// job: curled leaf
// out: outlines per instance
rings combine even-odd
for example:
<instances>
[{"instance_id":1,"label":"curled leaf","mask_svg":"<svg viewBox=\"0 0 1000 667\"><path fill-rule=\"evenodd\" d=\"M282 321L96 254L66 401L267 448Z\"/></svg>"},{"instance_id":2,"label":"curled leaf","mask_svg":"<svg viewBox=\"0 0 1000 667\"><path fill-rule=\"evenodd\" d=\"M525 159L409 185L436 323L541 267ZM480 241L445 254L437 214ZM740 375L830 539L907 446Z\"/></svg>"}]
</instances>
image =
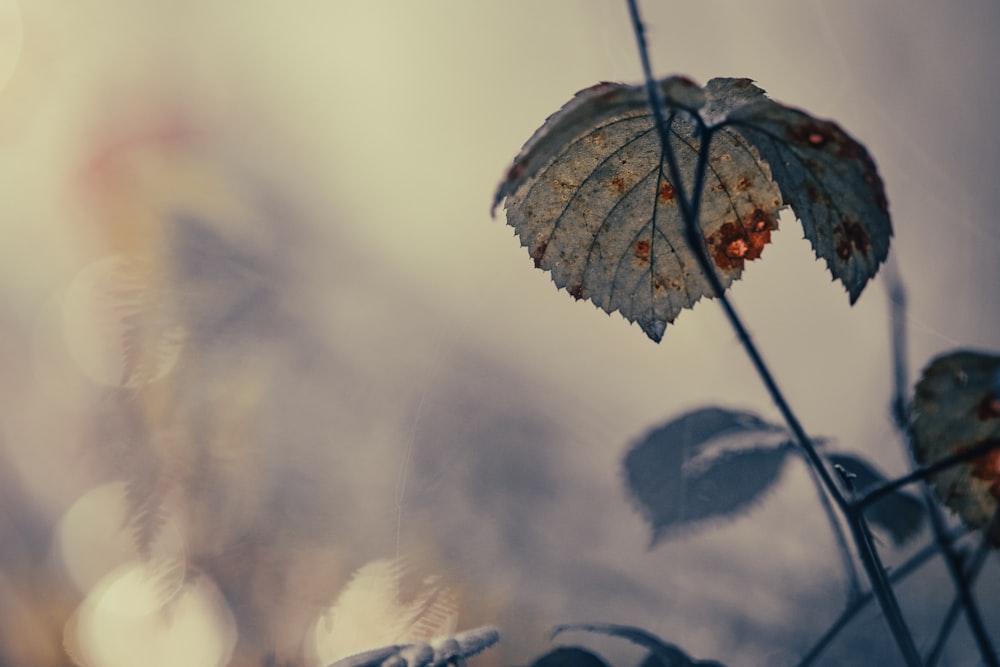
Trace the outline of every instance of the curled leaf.
<instances>
[{"instance_id":1,"label":"curled leaf","mask_svg":"<svg viewBox=\"0 0 1000 667\"><path fill-rule=\"evenodd\" d=\"M749 79L713 79L703 90L683 77L670 77L659 83L668 113L667 132L683 184L672 183L643 86L602 83L580 92L536 131L513 162L497 191L493 207L505 200L506 216L537 267L549 271L555 284L578 299L587 299L609 313L619 312L656 342L662 338L666 325L704 296L715 296L684 236L684 223L678 203L680 186L690 189L702 141L709 141L707 168L700 206L700 224L709 257L724 289L741 276L746 262L759 258L777 226L783 200L792 205L817 253L849 290L852 304L887 254L891 227L881 181L866 150L834 124L772 102Z\"/></svg>"},{"instance_id":2,"label":"curled leaf","mask_svg":"<svg viewBox=\"0 0 1000 667\"><path fill-rule=\"evenodd\" d=\"M915 459L922 465L930 464L944 457L984 443L1000 441L1000 356L970 351L960 351L937 357L925 370L916 387L912 408L911 443ZM959 514L967 525L979 529L988 525L1000 505L1000 447L969 463L959 464L930 477L938 498ZM995 544L1000 545L1000 534L992 537Z\"/></svg>"}]
</instances>

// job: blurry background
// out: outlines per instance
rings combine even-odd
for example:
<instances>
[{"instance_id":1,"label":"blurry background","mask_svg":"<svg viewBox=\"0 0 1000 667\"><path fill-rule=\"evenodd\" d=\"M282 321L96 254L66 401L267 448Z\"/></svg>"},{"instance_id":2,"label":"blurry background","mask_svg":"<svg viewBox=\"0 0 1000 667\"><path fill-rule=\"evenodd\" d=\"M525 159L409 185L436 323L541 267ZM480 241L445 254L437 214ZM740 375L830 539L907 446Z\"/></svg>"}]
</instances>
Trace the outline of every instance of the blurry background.
<instances>
[{"instance_id":1,"label":"blurry background","mask_svg":"<svg viewBox=\"0 0 1000 667\"><path fill-rule=\"evenodd\" d=\"M439 606L458 629L494 622L505 638L480 664L526 664L547 647L550 624L586 620L639 624L702 656L736 665L793 664L842 608L843 578L834 544L801 464L789 467L780 487L748 517L649 549L649 530L625 498L620 461L631 442L678 412L712 402L776 417L716 304L704 302L682 315L657 347L636 327L558 292L489 208L496 183L526 138L576 91L602 80L637 82L640 70L625 5L601 0L257 3L129 0L0 0L0 626L0 665L320 665L336 656L337 621L327 611L359 566L398 555L414 582L436 573L450 598ZM836 120L869 147L885 180L896 232L892 252L909 290L910 365L914 374L937 353L957 347L997 349L1000 230L991 205L1000 158L995 122L1000 7L990 0L706 1L698 3L645 2L654 67L663 75L752 77L776 99ZM906 468L888 411L890 380L887 297L877 279L852 310L787 213L773 244L730 292L806 427L838 449L862 451L892 475ZM921 646L928 646L952 593L938 563L900 593ZM894 652L872 609L829 654L830 664L863 664ZM1000 627L996 562L978 588L990 628ZM947 658L957 665L976 662L962 622ZM609 643L621 665L642 657Z\"/></svg>"}]
</instances>

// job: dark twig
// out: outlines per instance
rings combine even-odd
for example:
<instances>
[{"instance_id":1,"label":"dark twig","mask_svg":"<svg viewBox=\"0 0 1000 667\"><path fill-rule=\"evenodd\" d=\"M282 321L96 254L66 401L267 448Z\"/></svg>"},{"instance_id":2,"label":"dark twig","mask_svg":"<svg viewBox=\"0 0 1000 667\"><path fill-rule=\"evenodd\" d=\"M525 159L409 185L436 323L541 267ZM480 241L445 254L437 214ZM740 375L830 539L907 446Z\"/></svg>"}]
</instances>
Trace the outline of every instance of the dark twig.
<instances>
[{"instance_id":1,"label":"dark twig","mask_svg":"<svg viewBox=\"0 0 1000 667\"><path fill-rule=\"evenodd\" d=\"M980 457L991 451L1000 448L1000 439L989 439L976 444L955 454L939 459L932 464L921 467L910 473L894 480L889 481L867 492L851 503L854 510L862 510L886 496L905 486L925 479L954 466Z\"/></svg>"},{"instance_id":2,"label":"dark twig","mask_svg":"<svg viewBox=\"0 0 1000 667\"><path fill-rule=\"evenodd\" d=\"M920 667L921 661L894 594L885 577L884 569L860 512L855 512L840 490L782 393L734 308L724 293L724 288L711 263L698 226L701 190L707 165L711 133L696 115L695 120L700 130L700 147L695 170L692 197L688 199L668 134L667 121L663 113L663 100L652 74L644 30L636 0L627 0L644 75L647 93L671 179L679 195L681 212L684 219L686 239L721 306L774 403L826 489L848 521L861 560L889 627L907 664L911 667Z\"/></svg>"},{"instance_id":3,"label":"dark twig","mask_svg":"<svg viewBox=\"0 0 1000 667\"><path fill-rule=\"evenodd\" d=\"M945 615L937 637L925 661L925 667L934 667L938 662L959 614L965 606L960 589ZM963 588L969 591L976 580L992 548L989 537L991 528L996 527L1000 521L1000 510L994 516L991 526L985 530L977 549L963 574ZM996 656L994 652L992 658L994 662L985 662L990 665L996 664Z\"/></svg>"},{"instance_id":4,"label":"dark twig","mask_svg":"<svg viewBox=\"0 0 1000 667\"><path fill-rule=\"evenodd\" d=\"M893 379L893 397L891 407L892 415L898 429L905 433L908 428L908 397L909 387L907 355L908 344L905 321L906 311L906 292L896 262L891 256L884 268L885 279L890 305L891 346Z\"/></svg>"},{"instance_id":5,"label":"dark twig","mask_svg":"<svg viewBox=\"0 0 1000 667\"><path fill-rule=\"evenodd\" d=\"M809 667L823 652L856 615L865 609L875 598L871 592L862 595L855 600L849 603L841 614L801 660L797 667ZM900 582L916 571L939 552L936 542L927 545L894 570L889 577L889 583L895 583ZM968 533L968 529L963 527L951 532L950 537L953 541Z\"/></svg>"}]
</instances>

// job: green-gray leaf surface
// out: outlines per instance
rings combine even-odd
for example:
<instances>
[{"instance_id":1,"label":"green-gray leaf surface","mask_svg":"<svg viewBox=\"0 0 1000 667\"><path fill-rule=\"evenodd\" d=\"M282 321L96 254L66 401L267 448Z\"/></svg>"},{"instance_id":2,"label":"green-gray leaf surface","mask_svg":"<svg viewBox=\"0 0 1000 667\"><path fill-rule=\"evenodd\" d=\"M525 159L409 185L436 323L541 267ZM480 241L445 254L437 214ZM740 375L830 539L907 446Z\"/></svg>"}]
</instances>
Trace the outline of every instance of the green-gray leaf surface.
<instances>
[{"instance_id":1,"label":"green-gray leaf surface","mask_svg":"<svg viewBox=\"0 0 1000 667\"><path fill-rule=\"evenodd\" d=\"M644 88L604 82L582 91L546 121L523 147L497 190L494 206L505 200L507 219L538 268L549 271L555 284L578 299L587 299L609 313L619 312L656 342L662 338L666 325L704 296L715 296L685 239L676 183L671 182ZM670 141L686 191L690 191L700 144L705 136L712 136L699 220L709 257L724 289L741 276L746 261L759 258L777 228L779 211L786 202L794 208L818 256L825 259L833 275L845 284L853 302L887 255L891 229L881 181L866 150L834 124L772 102L747 79L714 79L703 89L683 77L671 77L659 83L667 107Z\"/></svg>"},{"instance_id":2,"label":"green-gray leaf surface","mask_svg":"<svg viewBox=\"0 0 1000 667\"><path fill-rule=\"evenodd\" d=\"M910 428L912 450L918 463L926 465L946 456L959 453L968 448L1000 439L1000 356L972 351L959 351L937 357L925 370L917 385L911 411L913 416ZM968 464L956 465L930 478L938 497L961 516L968 525L975 528L984 528L1000 508L1000 448ZM994 544L1000 548L1000 533L993 536Z\"/></svg>"}]
</instances>

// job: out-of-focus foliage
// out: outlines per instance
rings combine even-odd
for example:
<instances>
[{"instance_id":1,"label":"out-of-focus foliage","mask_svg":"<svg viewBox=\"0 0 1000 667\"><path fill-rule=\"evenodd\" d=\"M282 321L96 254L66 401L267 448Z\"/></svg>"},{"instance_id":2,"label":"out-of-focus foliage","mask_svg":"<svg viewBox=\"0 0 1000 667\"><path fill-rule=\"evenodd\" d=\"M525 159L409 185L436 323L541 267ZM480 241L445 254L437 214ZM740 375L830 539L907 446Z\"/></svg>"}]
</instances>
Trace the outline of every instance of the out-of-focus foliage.
<instances>
[{"instance_id":1,"label":"out-of-focus foliage","mask_svg":"<svg viewBox=\"0 0 1000 667\"><path fill-rule=\"evenodd\" d=\"M394 645L368 651L339 660L329 667L448 667L465 664L465 660L474 656L496 644L500 637L499 631L490 625L465 631L452 636L439 636L428 642L422 642Z\"/></svg>"},{"instance_id":2,"label":"out-of-focus foliage","mask_svg":"<svg viewBox=\"0 0 1000 667\"><path fill-rule=\"evenodd\" d=\"M916 461L925 465L972 447L1000 439L1000 356L980 352L959 351L943 355L930 362L916 386L911 411L911 442ZM969 527L980 528L987 526L996 514L1000 505L1000 447L969 463L957 465L940 472L931 478L937 497L959 514ZM1000 531L990 539L1000 547Z\"/></svg>"}]
</instances>

